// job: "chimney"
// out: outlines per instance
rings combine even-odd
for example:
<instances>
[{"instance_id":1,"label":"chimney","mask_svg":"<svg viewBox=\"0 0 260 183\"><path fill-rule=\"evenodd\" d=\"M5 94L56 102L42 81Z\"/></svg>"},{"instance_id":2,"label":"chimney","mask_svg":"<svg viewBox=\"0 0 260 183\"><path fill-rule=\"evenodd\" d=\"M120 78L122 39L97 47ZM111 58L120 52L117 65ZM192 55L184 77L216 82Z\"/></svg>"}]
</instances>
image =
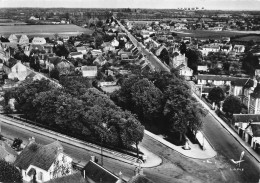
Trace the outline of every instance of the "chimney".
<instances>
[{"instance_id":1,"label":"chimney","mask_svg":"<svg viewBox=\"0 0 260 183\"><path fill-rule=\"evenodd\" d=\"M123 178L123 175L121 171L119 173L119 178L122 182Z\"/></svg>"},{"instance_id":2,"label":"chimney","mask_svg":"<svg viewBox=\"0 0 260 183\"><path fill-rule=\"evenodd\" d=\"M91 156L91 161L94 162L95 162L95 156Z\"/></svg>"},{"instance_id":3,"label":"chimney","mask_svg":"<svg viewBox=\"0 0 260 183\"><path fill-rule=\"evenodd\" d=\"M29 145L35 142L35 138L34 137L30 137L32 138L29 138L29 142L28 145Z\"/></svg>"},{"instance_id":4,"label":"chimney","mask_svg":"<svg viewBox=\"0 0 260 183\"><path fill-rule=\"evenodd\" d=\"M86 175L85 177L85 168L83 171L83 176L85 180Z\"/></svg>"}]
</instances>

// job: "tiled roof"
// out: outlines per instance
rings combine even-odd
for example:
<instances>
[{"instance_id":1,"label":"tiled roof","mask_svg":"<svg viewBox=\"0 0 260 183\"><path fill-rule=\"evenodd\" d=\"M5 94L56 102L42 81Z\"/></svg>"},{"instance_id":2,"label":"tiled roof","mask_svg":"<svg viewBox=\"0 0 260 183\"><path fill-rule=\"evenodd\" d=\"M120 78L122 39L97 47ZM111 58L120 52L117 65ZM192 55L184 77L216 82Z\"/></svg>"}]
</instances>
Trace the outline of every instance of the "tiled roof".
<instances>
[{"instance_id":1,"label":"tiled roof","mask_svg":"<svg viewBox=\"0 0 260 183\"><path fill-rule=\"evenodd\" d=\"M112 173L107 170L103 167L92 161L89 161L87 165L83 168L83 172L85 169L85 173L86 177L90 178L92 181L97 182L115 183L119 180L119 177L118 177Z\"/></svg>"},{"instance_id":2,"label":"tiled roof","mask_svg":"<svg viewBox=\"0 0 260 183\"><path fill-rule=\"evenodd\" d=\"M137 175L133 177L127 182L130 183L154 183L154 182L147 178L145 177L147 176L141 175Z\"/></svg>"},{"instance_id":3,"label":"tiled roof","mask_svg":"<svg viewBox=\"0 0 260 183\"><path fill-rule=\"evenodd\" d=\"M71 56L82 55L82 53L80 52L71 52L70 54Z\"/></svg>"},{"instance_id":4,"label":"tiled roof","mask_svg":"<svg viewBox=\"0 0 260 183\"><path fill-rule=\"evenodd\" d=\"M248 122L249 124L250 120L252 122L260 122L260 114L233 114L233 116L232 121L235 122Z\"/></svg>"},{"instance_id":5,"label":"tiled roof","mask_svg":"<svg viewBox=\"0 0 260 183\"><path fill-rule=\"evenodd\" d=\"M253 87L254 83L254 81L252 79L248 78L238 78L230 83L235 86L244 86L250 88L248 87Z\"/></svg>"},{"instance_id":6,"label":"tiled roof","mask_svg":"<svg viewBox=\"0 0 260 183\"><path fill-rule=\"evenodd\" d=\"M79 172L69 175L53 179L49 181L45 182L46 183L88 183L88 181L84 179L80 172Z\"/></svg>"},{"instance_id":7,"label":"tiled roof","mask_svg":"<svg viewBox=\"0 0 260 183\"><path fill-rule=\"evenodd\" d=\"M81 69L83 71L92 70L97 71L97 66L82 66Z\"/></svg>"},{"instance_id":8,"label":"tiled roof","mask_svg":"<svg viewBox=\"0 0 260 183\"><path fill-rule=\"evenodd\" d=\"M63 148L59 142L57 141L47 145L42 145L35 143L35 142L27 146L26 147L18 157L14 164L18 167L25 170L31 165L33 165L42 169L48 171L48 170L55 160L59 152L58 150L60 147L63 151Z\"/></svg>"},{"instance_id":9,"label":"tiled roof","mask_svg":"<svg viewBox=\"0 0 260 183\"><path fill-rule=\"evenodd\" d=\"M234 81L238 79L237 77L224 76L220 75L205 75L199 74L197 77L198 80L208 80L223 81Z\"/></svg>"},{"instance_id":10,"label":"tiled roof","mask_svg":"<svg viewBox=\"0 0 260 183\"><path fill-rule=\"evenodd\" d=\"M251 124L250 127L251 125L253 136L256 137L260 137L260 124Z\"/></svg>"}]
</instances>

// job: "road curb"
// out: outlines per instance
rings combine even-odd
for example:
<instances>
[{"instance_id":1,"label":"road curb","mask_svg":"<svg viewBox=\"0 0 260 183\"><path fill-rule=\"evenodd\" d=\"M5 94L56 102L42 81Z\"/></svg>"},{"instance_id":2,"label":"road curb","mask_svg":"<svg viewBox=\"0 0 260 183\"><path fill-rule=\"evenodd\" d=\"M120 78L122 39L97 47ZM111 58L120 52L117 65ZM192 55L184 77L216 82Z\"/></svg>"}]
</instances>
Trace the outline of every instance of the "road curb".
<instances>
[{"instance_id":1,"label":"road curb","mask_svg":"<svg viewBox=\"0 0 260 183\"><path fill-rule=\"evenodd\" d=\"M214 117L221 125L221 126L225 128L232 137L233 135L233 138L241 144L241 147L242 145L253 158L254 156L254 159L260 163L260 158L255 155L250 151L255 151L250 147L247 146L243 143L247 143L243 141L234 130L230 127L218 116L217 115L217 114L210 109L209 108L197 95L193 93L196 97L195 97L203 106L209 110L209 112L213 118Z\"/></svg>"}]
</instances>

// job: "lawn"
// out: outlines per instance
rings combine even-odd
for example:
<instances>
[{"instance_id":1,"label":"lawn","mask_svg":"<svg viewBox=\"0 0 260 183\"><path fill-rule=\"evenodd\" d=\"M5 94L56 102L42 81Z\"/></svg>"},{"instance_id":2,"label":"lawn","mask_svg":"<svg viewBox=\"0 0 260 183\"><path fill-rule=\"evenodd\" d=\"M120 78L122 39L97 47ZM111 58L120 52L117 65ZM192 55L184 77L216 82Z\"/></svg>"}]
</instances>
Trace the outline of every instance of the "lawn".
<instances>
[{"instance_id":1,"label":"lawn","mask_svg":"<svg viewBox=\"0 0 260 183\"><path fill-rule=\"evenodd\" d=\"M5 35L3 36L8 36L11 34L21 34L32 35L43 36L56 34L69 35L76 35L84 33L89 34L91 34L93 31L89 29L83 28L72 24L69 24L65 25L26 25L6 26L0 26L0 34Z\"/></svg>"}]
</instances>

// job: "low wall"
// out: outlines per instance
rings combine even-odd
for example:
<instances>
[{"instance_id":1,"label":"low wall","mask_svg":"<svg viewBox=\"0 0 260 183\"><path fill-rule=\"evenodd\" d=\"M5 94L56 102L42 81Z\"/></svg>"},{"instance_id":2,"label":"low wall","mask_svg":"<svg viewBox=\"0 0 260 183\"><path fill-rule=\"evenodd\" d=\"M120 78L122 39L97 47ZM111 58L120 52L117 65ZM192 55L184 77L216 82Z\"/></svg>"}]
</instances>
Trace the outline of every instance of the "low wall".
<instances>
[{"instance_id":1,"label":"low wall","mask_svg":"<svg viewBox=\"0 0 260 183\"><path fill-rule=\"evenodd\" d=\"M49 130L30 124L8 117L5 116L0 114L0 120L5 123L9 124L37 133L51 138L56 139L62 142L91 151L97 153L101 154L101 147L97 145L82 141L65 135ZM121 153L105 148L102 148L103 154L105 156L114 159L137 166L138 165L137 160L137 158Z\"/></svg>"}]
</instances>

